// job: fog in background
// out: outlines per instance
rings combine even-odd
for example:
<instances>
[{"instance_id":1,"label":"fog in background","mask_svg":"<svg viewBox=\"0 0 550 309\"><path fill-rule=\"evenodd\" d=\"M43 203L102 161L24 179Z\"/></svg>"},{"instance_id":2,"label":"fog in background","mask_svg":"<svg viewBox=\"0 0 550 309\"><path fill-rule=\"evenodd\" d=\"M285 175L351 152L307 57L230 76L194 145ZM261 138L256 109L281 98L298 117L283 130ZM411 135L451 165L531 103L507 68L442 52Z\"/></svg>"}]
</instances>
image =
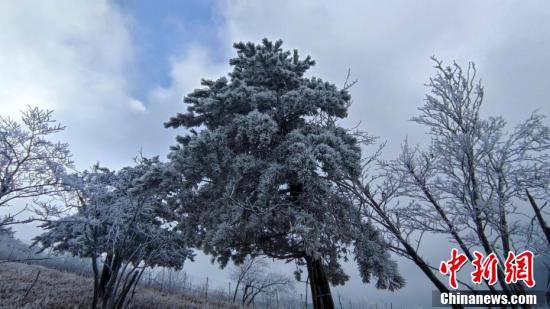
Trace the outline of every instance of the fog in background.
<instances>
[{"instance_id":1,"label":"fog in background","mask_svg":"<svg viewBox=\"0 0 550 309\"><path fill-rule=\"evenodd\" d=\"M131 1L68 1L0 1L0 113L14 117L28 105L55 109L55 118L68 127L59 138L70 143L78 169L84 169L97 162L115 169L130 164L140 150L146 156L159 155L164 159L175 139L176 131L163 128L163 122L176 113L184 111L183 96L199 86L200 78L217 78L229 72L228 59L235 55L231 46L234 41L259 41L263 38L284 39L284 49L298 49L303 56L311 55L318 64L308 73L340 85L344 83L348 69L358 82L351 90L354 103L342 125L350 127L360 124L360 128L388 142L383 157L394 158L405 136L412 143L425 143L427 138L422 127L408 121L423 102L424 84L433 72L430 56L435 55L447 63L455 60L462 65L474 60L485 87L484 116L500 115L513 124L525 119L536 109L549 116L550 112L550 1L350 1L235 1L223 2L197 1L150 3ZM353 264L345 267L353 277L346 286L335 290L335 302L339 293L347 299L381 303L430 305L433 287L412 263L399 259L399 265L408 285L396 293L376 290L373 285L362 285ZM199 256L198 262L186 264L185 270L197 278L208 276L215 282L227 284L227 272L222 272L204 256ZM446 239L430 239L424 246L424 256L434 263L447 258L449 253ZM29 225L17 227L17 237L28 240L40 230ZM295 267L278 263L276 267L289 272ZM305 293L305 287L298 285L298 293Z\"/></svg>"}]
</instances>

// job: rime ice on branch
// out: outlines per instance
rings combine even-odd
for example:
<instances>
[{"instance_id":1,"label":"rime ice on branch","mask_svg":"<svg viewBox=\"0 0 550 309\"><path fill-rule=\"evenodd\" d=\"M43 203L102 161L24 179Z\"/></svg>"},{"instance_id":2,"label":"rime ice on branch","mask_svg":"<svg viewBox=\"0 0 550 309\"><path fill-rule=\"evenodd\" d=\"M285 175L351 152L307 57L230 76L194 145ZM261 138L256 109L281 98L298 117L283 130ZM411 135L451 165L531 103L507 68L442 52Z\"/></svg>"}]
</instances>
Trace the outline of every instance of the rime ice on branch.
<instances>
[{"instance_id":1,"label":"rime ice on branch","mask_svg":"<svg viewBox=\"0 0 550 309\"><path fill-rule=\"evenodd\" d=\"M145 269L149 267L165 267L181 269L185 260L193 257L184 235L177 230L177 218L167 202L171 174L157 158L149 159L139 158L135 166L113 171L96 165L91 170L65 177L64 186L73 198L67 205L73 209L72 214L57 220L50 220L42 225L46 232L35 238L35 242L59 252L66 252L82 258L90 258L94 275L94 286L93 309L101 300L102 308L124 308L131 298L133 291Z\"/></svg>"},{"instance_id":2,"label":"rime ice on branch","mask_svg":"<svg viewBox=\"0 0 550 309\"><path fill-rule=\"evenodd\" d=\"M358 193L359 198L373 210L365 213L385 227L394 251L414 261L441 291L448 289L434 274L434 268L423 260L420 253L422 236L427 233L448 235L451 240L470 261L474 260L474 250L478 250L487 255L494 253L502 266L510 251L530 249L540 254L550 252L550 236L539 201L548 201L549 196L550 162L548 154L550 147L550 130L545 122L545 116L536 112L514 128L509 128L502 117L482 117L481 108L484 97L484 90L476 75L476 68L471 62L465 69L455 63L449 67L434 57L435 73L427 85L429 91L423 105L419 108L420 114L411 120L426 127L431 138L429 145L423 147L410 145L406 140L398 159L380 162L382 182L375 183L365 182L356 185L362 190ZM499 284L486 288L503 290L508 293L524 291L525 286L518 284L507 285L503 271L499 270L497 274Z\"/></svg>"},{"instance_id":3,"label":"rime ice on branch","mask_svg":"<svg viewBox=\"0 0 550 309\"><path fill-rule=\"evenodd\" d=\"M67 169L73 166L68 144L64 143L51 141L51 136L65 129L52 118L52 111L30 107L23 111L20 123L11 119L0 115L0 207L8 207L17 199L36 199L43 196L55 194L61 190L60 179ZM14 215L8 215L0 219L0 230L8 225L16 223Z\"/></svg>"}]
</instances>

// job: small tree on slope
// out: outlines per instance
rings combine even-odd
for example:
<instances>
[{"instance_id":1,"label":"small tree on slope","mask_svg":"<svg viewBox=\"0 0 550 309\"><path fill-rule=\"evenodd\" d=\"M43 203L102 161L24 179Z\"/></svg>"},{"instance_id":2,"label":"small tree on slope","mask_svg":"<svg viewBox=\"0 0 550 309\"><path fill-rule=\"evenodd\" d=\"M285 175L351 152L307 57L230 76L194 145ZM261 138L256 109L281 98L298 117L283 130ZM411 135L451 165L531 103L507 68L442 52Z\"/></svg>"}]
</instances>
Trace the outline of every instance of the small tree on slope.
<instances>
[{"instance_id":1,"label":"small tree on slope","mask_svg":"<svg viewBox=\"0 0 550 309\"><path fill-rule=\"evenodd\" d=\"M74 175L67 176L64 182L67 189L74 193L76 211L72 215L56 220L47 221L42 225L47 231L34 239L45 248L51 248L55 251L68 252L75 256L91 259L94 276L94 291L92 309L101 304L101 308L126 308L132 293L146 267L166 267L181 269L185 260L192 257L191 251L187 248L185 239L182 234L173 228L175 219L165 200L166 194L163 180L170 179L163 165L156 158L150 159L141 158L136 166L123 168L115 172L95 165L91 170Z\"/></svg>"},{"instance_id":2,"label":"small tree on slope","mask_svg":"<svg viewBox=\"0 0 550 309\"><path fill-rule=\"evenodd\" d=\"M166 125L173 128L184 127L189 129L188 135L178 137L179 144L173 148L169 157L174 167L182 176L179 186L177 208L180 213L182 226L188 238L225 267L230 259L240 264L247 255L265 255L307 266L308 274L315 308L333 308L329 284L343 284L348 278L339 264L353 253L364 282L369 282L372 274L378 278L377 287L394 290L404 286L404 280L398 275L396 263L389 259L385 243L370 223L362 220L359 212L346 191L334 185L334 181L358 175L361 171L361 151L356 138L336 124L336 120L346 117L351 98L348 92L318 78L308 78L303 75L315 62L308 57L300 61L297 51L293 53L281 49L282 41L272 42L264 39L261 45L236 43L237 57L230 60L233 69L228 78L202 81L203 88L193 91L184 100L188 105L188 112L172 118Z\"/></svg>"}]
</instances>

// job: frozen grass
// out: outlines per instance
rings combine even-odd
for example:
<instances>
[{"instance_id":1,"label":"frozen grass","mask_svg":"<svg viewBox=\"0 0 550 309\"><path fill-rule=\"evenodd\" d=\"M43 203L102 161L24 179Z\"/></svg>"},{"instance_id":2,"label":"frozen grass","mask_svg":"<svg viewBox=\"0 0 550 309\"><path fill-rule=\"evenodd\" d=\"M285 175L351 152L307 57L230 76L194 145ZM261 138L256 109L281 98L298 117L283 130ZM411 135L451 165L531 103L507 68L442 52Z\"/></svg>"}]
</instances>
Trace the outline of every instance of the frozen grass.
<instances>
[{"instance_id":1,"label":"frozen grass","mask_svg":"<svg viewBox=\"0 0 550 309\"><path fill-rule=\"evenodd\" d=\"M35 254L36 250L9 235L0 233L0 308L90 308L93 285L89 263L81 259L65 255ZM234 306L221 298L215 297L215 293L211 293L207 301L202 297L203 293L194 293L195 289L191 283L182 284L172 276L170 281L153 281L149 278L149 284L142 283L136 290L136 294L132 303L132 308L234 308Z\"/></svg>"},{"instance_id":2,"label":"frozen grass","mask_svg":"<svg viewBox=\"0 0 550 309\"><path fill-rule=\"evenodd\" d=\"M92 279L47 268L42 266L11 262L0 264L0 308L81 308L90 307ZM149 288L138 287L130 308L236 308L231 304L221 301L200 299L180 293L165 293Z\"/></svg>"}]
</instances>

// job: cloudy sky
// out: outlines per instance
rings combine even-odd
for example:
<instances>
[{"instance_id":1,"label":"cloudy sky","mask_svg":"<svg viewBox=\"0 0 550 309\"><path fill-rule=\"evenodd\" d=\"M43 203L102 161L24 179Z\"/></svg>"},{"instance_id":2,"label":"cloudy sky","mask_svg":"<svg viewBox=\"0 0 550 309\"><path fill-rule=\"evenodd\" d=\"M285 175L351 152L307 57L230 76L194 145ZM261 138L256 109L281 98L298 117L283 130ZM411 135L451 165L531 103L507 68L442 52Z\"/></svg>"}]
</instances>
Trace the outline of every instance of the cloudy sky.
<instances>
[{"instance_id":1,"label":"cloudy sky","mask_svg":"<svg viewBox=\"0 0 550 309\"><path fill-rule=\"evenodd\" d=\"M422 103L426 80L433 71L429 57L435 55L446 61L475 62L486 89L485 115L503 115L512 124L525 118L536 108L548 115L550 110L550 1L277 1L74 1L8 1L0 1L0 113L15 116L28 105L54 109L56 118L68 127L60 138L69 142L79 168L85 168L98 161L114 168L128 164L140 149L145 155L166 155L176 133L161 126L169 117L184 110L183 96L199 85L201 77L215 78L229 72L228 59L233 56L232 43L236 41L258 41L265 37L284 40L286 49L299 49L302 55L311 55L318 63L310 73L340 85L344 82L348 68L359 82L352 90L354 104L344 125L353 126L360 122L363 128L389 142L385 156L392 157L406 135L413 143L425 140L422 128L408 121ZM431 286L413 266L403 262L401 266L410 285L397 294L376 291L373 287L360 285L355 275L348 287L338 290L344 295L373 302L426 303ZM190 272L207 269L222 280L226 276L203 262L188 266ZM440 260L446 257L435 254L432 259Z\"/></svg>"}]
</instances>

